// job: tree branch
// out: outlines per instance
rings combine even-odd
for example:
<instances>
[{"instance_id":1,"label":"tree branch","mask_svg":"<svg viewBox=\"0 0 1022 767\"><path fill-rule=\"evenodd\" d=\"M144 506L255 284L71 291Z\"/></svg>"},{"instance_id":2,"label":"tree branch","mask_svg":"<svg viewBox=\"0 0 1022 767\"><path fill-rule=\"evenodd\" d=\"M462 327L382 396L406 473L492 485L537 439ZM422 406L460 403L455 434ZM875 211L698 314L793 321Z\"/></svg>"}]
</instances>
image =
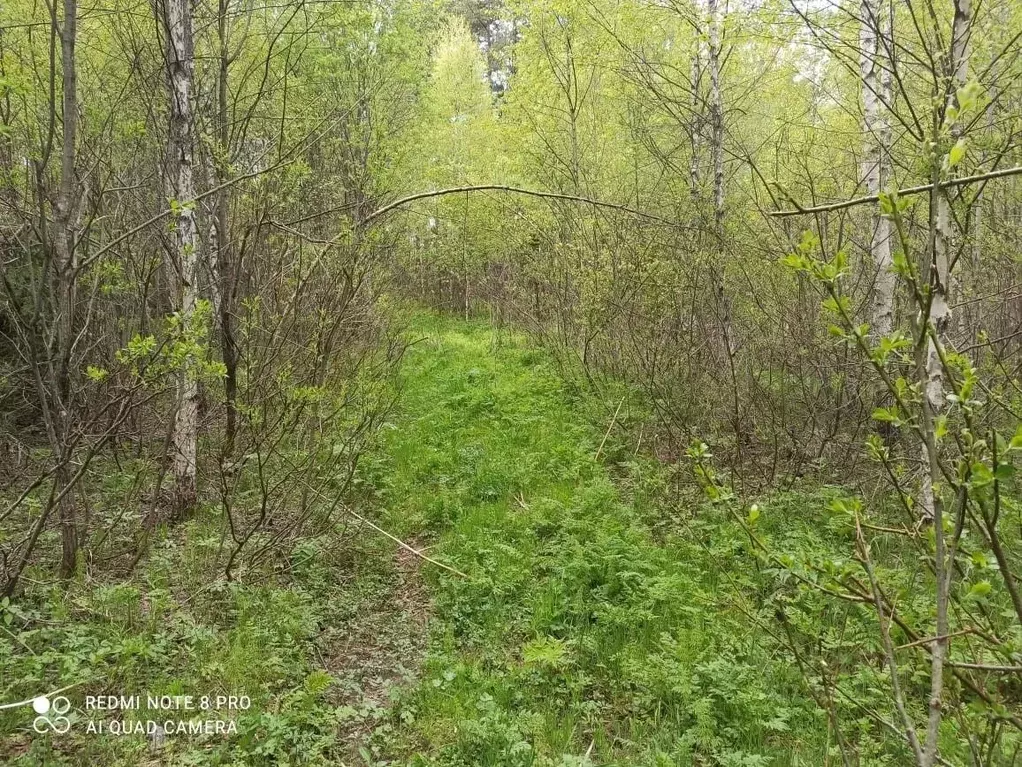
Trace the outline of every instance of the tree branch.
<instances>
[{"instance_id":1,"label":"tree branch","mask_svg":"<svg viewBox=\"0 0 1022 767\"><path fill-rule=\"evenodd\" d=\"M869 195L839 202L806 208L798 206L798 203L789 197L790 202L797 208L769 212L770 217L788 217L798 215L837 211L860 205L879 201L879 195ZM963 186L987 180L1022 174L1022 166L1017 166L949 180L940 184L940 188L947 188ZM929 191L934 188L935 184L928 184L897 190L897 194L903 196L921 194Z\"/></svg>"},{"instance_id":2,"label":"tree branch","mask_svg":"<svg viewBox=\"0 0 1022 767\"><path fill-rule=\"evenodd\" d=\"M367 216L362 223L367 223L411 202L453 194L483 191L496 191L540 198L562 200L584 203L599 207L613 209L670 226L680 228L690 228L684 225L620 204L602 201L591 198L567 194L541 191L500 184L484 184L455 187L413 194L396 200L381 207Z\"/></svg>"}]
</instances>

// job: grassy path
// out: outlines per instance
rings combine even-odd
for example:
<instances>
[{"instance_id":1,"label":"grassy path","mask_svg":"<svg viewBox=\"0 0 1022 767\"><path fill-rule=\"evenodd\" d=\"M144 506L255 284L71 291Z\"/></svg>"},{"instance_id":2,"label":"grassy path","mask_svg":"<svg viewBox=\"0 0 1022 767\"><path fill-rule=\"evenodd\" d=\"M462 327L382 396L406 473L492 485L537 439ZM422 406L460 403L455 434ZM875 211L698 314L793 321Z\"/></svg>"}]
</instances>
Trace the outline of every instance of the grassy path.
<instances>
[{"instance_id":1,"label":"grassy path","mask_svg":"<svg viewBox=\"0 0 1022 767\"><path fill-rule=\"evenodd\" d=\"M791 702L805 699L797 673L773 659L769 638L746 617L758 608L728 596L764 588L744 535L719 508L665 502L666 468L633 456L634 447L613 431L598 460L594 459L607 427L603 404L569 395L544 353L513 337L498 345L484 324L418 316L409 332L418 338L403 363L400 405L360 470L357 506L365 516L469 576L463 578L410 556L387 538L346 518L301 541L285 563L271 559L229 584L207 566L224 537L222 513L214 506L163 535L129 580L77 582L65 590L40 586L20 597L16 622L0 625L0 687L11 701L76 681L83 691L107 694L233 692L251 696L251 709L236 712L237 734L171 738L154 750L145 735L99 736L86 732L86 719L144 719L149 713L88 712L77 694L74 728L64 737L34 734L26 710L0 711L0 763L40 767L59 765L250 767L307 766L548 767L628 765L821 766L823 719ZM777 502L758 524L791 526L798 507Z\"/></svg>"},{"instance_id":2,"label":"grassy path","mask_svg":"<svg viewBox=\"0 0 1022 767\"><path fill-rule=\"evenodd\" d=\"M602 434L564 390L544 354L515 339L497 345L488 326L426 317L418 319L411 333L420 338L405 359L401 411L369 473L382 490L385 525L429 548L429 553L470 575L465 580L427 564L424 568L432 596L431 641L421 681L395 710L396 729L387 732L375 751L379 758L428 765L716 764L720 765L820 764L817 755L800 763L793 753L809 753L801 738L820 723L785 706L794 678L773 666L742 615L713 608L715 584L702 577L700 561L742 548L737 538L698 545L677 540L658 545L643 522L644 493L631 481L628 501L595 456Z\"/></svg>"}]
</instances>

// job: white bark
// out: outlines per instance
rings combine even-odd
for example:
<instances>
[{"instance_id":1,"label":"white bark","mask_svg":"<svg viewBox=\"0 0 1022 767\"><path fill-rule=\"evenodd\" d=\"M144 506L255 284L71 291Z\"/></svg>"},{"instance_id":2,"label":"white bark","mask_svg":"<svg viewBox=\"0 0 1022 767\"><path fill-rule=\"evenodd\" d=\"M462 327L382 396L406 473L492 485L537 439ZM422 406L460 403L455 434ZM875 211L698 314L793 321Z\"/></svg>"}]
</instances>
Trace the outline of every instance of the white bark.
<instances>
[{"instance_id":1,"label":"white bark","mask_svg":"<svg viewBox=\"0 0 1022 767\"><path fill-rule=\"evenodd\" d=\"M722 48L722 29L723 21L719 0L707 0L708 26L707 66L709 71L710 85L709 97L711 158L713 168L714 234L719 255L717 264L711 267L713 286L716 296L718 314L729 364L734 377L734 358L737 348L733 334L730 302L725 290L725 252L724 248L725 226L724 124L721 68Z\"/></svg>"},{"instance_id":2,"label":"white bark","mask_svg":"<svg viewBox=\"0 0 1022 767\"><path fill-rule=\"evenodd\" d=\"M700 165L702 160L701 139L702 124L701 115L701 89L703 58L702 43L700 43L692 57L691 64L692 98L692 115L690 123L691 148L690 163L690 192L693 202L698 203L701 196L701 176Z\"/></svg>"},{"instance_id":3,"label":"white bark","mask_svg":"<svg viewBox=\"0 0 1022 767\"><path fill-rule=\"evenodd\" d=\"M948 106L954 106L957 102L955 94L956 89L966 84L969 70L969 47L972 18L972 0L955 0L955 14L952 29L951 69L952 81L947 100ZM950 254L953 244L952 220L949 195L943 193L940 198L938 213L939 233L943 233L944 255L943 259L947 266L947 292L954 295L956 299L961 298L962 286L962 272L965 265L959 265L958 271L952 270L950 262ZM958 120L951 127L952 140L961 138L963 126ZM957 323L960 339L964 337L964 327L959 319ZM952 318L949 310L945 323L950 327Z\"/></svg>"},{"instance_id":4,"label":"white bark","mask_svg":"<svg viewBox=\"0 0 1022 767\"><path fill-rule=\"evenodd\" d=\"M889 172L890 128L887 111L891 96L891 76L889 68L881 67L879 59L881 53L890 50L890 13L885 10L881 0L861 0L860 63L863 91L865 142L861 167L861 174L868 194L875 195L881 192ZM872 265L875 270L871 324L876 338L889 334L893 328L895 285L895 275L892 270L890 221L879 213L878 208L872 207L870 250Z\"/></svg>"},{"instance_id":5,"label":"white bark","mask_svg":"<svg viewBox=\"0 0 1022 767\"><path fill-rule=\"evenodd\" d=\"M950 253L953 235L950 198L946 188L937 190L936 230L932 265L930 271L931 303L929 317L941 346L946 346L951 319L949 296L951 284ZM949 89L948 106L956 104L956 89L966 84L969 66L969 40L972 19L971 0L955 0L955 15L953 24L951 61L952 83ZM944 372L935 343L931 340L928 345L926 372L926 395L931 412L937 417L944 407ZM924 479L923 496L923 514L933 518L933 492L928 479ZM960 126L956 124L952 129L952 138L960 135Z\"/></svg>"},{"instance_id":6,"label":"white bark","mask_svg":"<svg viewBox=\"0 0 1022 767\"><path fill-rule=\"evenodd\" d=\"M943 527L943 510L941 498L934 493L934 484L940 480L937 443L935 437L936 422L944 407L944 371L938 348L946 348L951 315L949 303L951 227L951 207L946 188L938 187L936 191L936 212L934 224L932 262L928 271L931 295L930 320L936 340L930 338L927 343L925 367L926 387L923 408L923 443L924 477L922 491L923 514L932 518L935 539L936 620L935 624L936 638L932 646L930 694L926 740L921 767L932 767L938 760L938 743L943 701L943 673L949 646L948 600L953 564L947 558ZM956 90L967 82L969 63L969 42L972 20L971 0L954 0L955 10L952 31L950 70L952 76L947 101L949 107L956 104ZM960 137L960 127L952 125L952 138Z\"/></svg>"},{"instance_id":7,"label":"white bark","mask_svg":"<svg viewBox=\"0 0 1022 767\"><path fill-rule=\"evenodd\" d=\"M194 121L192 99L194 63L193 58L192 18L190 0L164 0L162 5L170 112L166 184L168 196L180 204L195 198L193 175L194 141ZM186 512L195 502L198 401L198 383L189 360L178 376L176 408L172 436L176 513ZM173 247L180 287L178 311L183 327L188 328L194 320L197 294L197 266L200 248L194 205L181 206L175 221Z\"/></svg>"}]
</instances>

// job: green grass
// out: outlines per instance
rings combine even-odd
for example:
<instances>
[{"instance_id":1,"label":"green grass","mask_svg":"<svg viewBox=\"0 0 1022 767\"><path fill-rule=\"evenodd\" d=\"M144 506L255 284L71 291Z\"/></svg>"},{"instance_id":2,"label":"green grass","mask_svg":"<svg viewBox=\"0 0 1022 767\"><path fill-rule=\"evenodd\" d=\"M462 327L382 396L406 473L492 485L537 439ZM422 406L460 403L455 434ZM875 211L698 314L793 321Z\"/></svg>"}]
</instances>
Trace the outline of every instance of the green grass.
<instances>
[{"instance_id":1,"label":"green grass","mask_svg":"<svg viewBox=\"0 0 1022 767\"><path fill-rule=\"evenodd\" d=\"M32 712L26 708L0 712L0 763L24 765L244 765L333 764L345 749L337 733L378 727L384 710L343 688L350 681L340 653L346 629L373 610L385 610L396 581L391 561L391 547L371 538L356 542L329 535L304 542L294 558L298 566L287 580L275 578L253 583L223 583L194 561L187 566L182 550L200 546L204 536L217 528L214 520L204 515L188 525L177 540L156 542L152 559L126 583L77 582L69 588L30 589L13 604L18 615L0 636L0 682L7 702L76 682L81 686L68 692L75 706L72 731L64 737L31 733ZM236 719L236 736L171 737L160 751L150 754L145 736L102 736L85 732L85 720L98 714L84 710L83 694L143 695L148 691L161 694L243 694L251 697L252 708L211 717ZM150 714L115 713L97 715L105 719L146 719Z\"/></svg>"},{"instance_id":2,"label":"green grass","mask_svg":"<svg viewBox=\"0 0 1022 767\"><path fill-rule=\"evenodd\" d=\"M663 481L663 469L638 460L610 467L594 458L604 431L586 418L590 403L568 393L546 356L519 338L504 336L501 344L484 324L419 317L410 332L419 339L405 358L401 412L372 470L383 490L386 525L403 536L435 535L430 554L468 574L466 579L426 564L434 596L432 640L423 681L401 701L399 731L377 741L378 758L405 760L418 765L562 765L584 763L634 765L773 765L822 763L823 719L805 705L794 670L775 659L744 613L716 594L722 564L740 577L755 561L735 529L713 537L717 526L685 509L678 512L690 534L658 543L645 521L659 516L648 504L660 494L642 486ZM612 440L605 453L627 456Z\"/></svg>"},{"instance_id":3,"label":"green grass","mask_svg":"<svg viewBox=\"0 0 1022 767\"><path fill-rule=\"evenodd\" d=\"M400 405L358 470L359 509L384 527L468 576L423 563L410 569L390 540L347 519L299 544L282 571L279 562L243 574L242 583L223 583L213 557L223 531L215 508L159 537L141 566L126 582L79 579L67 589L30 579L0 631L0 690L7 701L79 680L90 693L234 693L251 695L252 708L238 714L234 737L174 738L154 754L143 736L102 738L75 729L63 738L33 736L24 711L0 712L0 762L30 765L430 765L450 767L578 765L814 766L825 763L827 721L807 697L802 678L767 631L786 588L782 573L766 570L724 505L706 503L692 485L677 501L677 470L636 454L634 434L621 423L641 421L626 407L595 458L621 390L608 402L568 387L547 355L518 335L496 335L486 324L415 314L409 324L410 347L402 366ZM766 500L758 529L781 549L824 555L849 543L819 519L822 497L798 491ZM863 722L861 742L882 744L862 764L899 764L870 722ZM430 616L426 656L422 613Z\"/></svg>"}]
</instances>

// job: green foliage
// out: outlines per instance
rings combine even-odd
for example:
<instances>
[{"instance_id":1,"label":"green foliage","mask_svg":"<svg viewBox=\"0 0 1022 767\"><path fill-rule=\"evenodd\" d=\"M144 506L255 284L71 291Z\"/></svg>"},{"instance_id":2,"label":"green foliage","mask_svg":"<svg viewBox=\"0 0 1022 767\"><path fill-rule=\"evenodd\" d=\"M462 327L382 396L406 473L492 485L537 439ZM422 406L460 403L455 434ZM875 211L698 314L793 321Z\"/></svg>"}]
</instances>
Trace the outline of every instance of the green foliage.
<instances>
[{"instance_id":1,"label":"green foliage","mask_svg":"<svg viewBox=\"0 0 1022 767\"><path fill-rule=\"evenodd\" d=\"M494 351L488 329L418 316L412 333L425 340L411 351L405 367L402 427L388 433L388 462L380 472L390 528L414 533L424 525L439 536L429 553L469 574L467 579L433 569L436 621L423 683L400 702L398 739L387 752L395 758L415 751L417 765L555 765L580 762L590 747L593 764L795 764L799 754L812 761L823 749L822 719L795 693L799 683L788 665L774 662L770 635L750 631L745 617L718 594L721 561L735 562L733 578L755 577L739 561L754 562L740 527L730 523L724 495L713 507L681 511L691 532L656 544L644 519L655 515L644 504L664 504L662 467L635 459L623 472L623 486L636 488L635 506L609 480L605 466L593 460L602 435L579 419L582 403L571 399L546 359L514 337Z\"/></svg>"},{"instance_id":2,"label":"green foliage","mask_svg":"<svg viewBox=\"0 0 1022 767\"><path fill-rule=\"evenodd\" d=\"M3 700L19 699L72 682L92 694L248 694L252 702L248 710L219 712L218 717L236 720L237 734L196 739L170 736L161 757L180 765L331 765L348 750L338 738L340 728L373 726L381 719L378 710L341 703L337 689L344 675L322 667L323 652L330 649L318 641L325 625L358 610L360 599L379 599L381 584L345 578L343 568L296 554L306 564L293 570L294 580L267 585L209 582L196 562L186 560L186 547L201 547L204 536L217 534L214 517L206 514L193 521L180 545L169 539L156 546L152 559L132 581L74 588L66 593L34 589L17 600L0 601L0 620L10 641L0 641ZM23 709L0 712L0 753L4 759L27 748L24 764L80 764L89 759L107 765L136 765L150 748L144 736L101 737L83 732L83 717L97 715L77 707L75 727L60 743L60 751L50 749L50 740L28 737ZM305 541L306 553L338 549L345 539L333 535ZM379 558L388 552L371 541L349 553L353 556ZM109 717L134 719L147 713L115 713Z\"/></svg>"}]
</instances>

